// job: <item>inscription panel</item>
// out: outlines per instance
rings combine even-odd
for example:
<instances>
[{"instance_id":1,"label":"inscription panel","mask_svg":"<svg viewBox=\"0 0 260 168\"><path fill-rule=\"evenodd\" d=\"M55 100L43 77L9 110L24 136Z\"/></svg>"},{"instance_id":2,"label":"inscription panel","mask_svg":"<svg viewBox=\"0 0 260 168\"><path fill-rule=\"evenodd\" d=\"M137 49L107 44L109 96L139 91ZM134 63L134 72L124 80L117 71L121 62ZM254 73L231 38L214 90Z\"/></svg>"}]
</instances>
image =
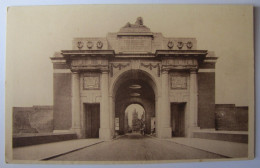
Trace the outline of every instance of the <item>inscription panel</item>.
<instances>
[{"instance_id":1,"label":"inscription panel","mask_svg":"<svg viewBox=\"0 0 260 168\"><path fill-rule=\"evenodd\" d=\"M187 75L185 74L171 74L170 79L170 83L171 89L187 89Z\"/></svg>"},{"instance_id":2,"label":"inscription panel","mask_svg":"<svg viewBox=\"0 0 260 168\"><path fill-rule=\"evenodd\" d=\"M98 74L85 74L83 77L83 89L86 90L99 90L100 88L100 75Z\"/></svg>"},{"instance_id":3,"label":"inscription panel","mask_svg":"<svg viewBox=\"0 0 260 168\"><path fill-rule=\"evenodd\" d=\"M128 51L135 52L151 52L151 37L134 36L132 37L128 36L126 37L121 37L119 40L119 52L130 52Z\"/></svg>"}]
</instances>

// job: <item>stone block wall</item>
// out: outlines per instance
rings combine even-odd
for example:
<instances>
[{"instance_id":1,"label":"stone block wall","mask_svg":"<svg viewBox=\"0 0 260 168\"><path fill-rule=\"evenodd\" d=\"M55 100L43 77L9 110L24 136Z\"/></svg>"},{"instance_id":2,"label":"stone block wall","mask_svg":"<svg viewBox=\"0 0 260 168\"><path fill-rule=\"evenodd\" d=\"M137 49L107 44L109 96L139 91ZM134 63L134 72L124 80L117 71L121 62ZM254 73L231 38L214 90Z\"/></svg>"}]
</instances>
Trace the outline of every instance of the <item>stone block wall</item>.
<instances>
[{"instance_id":1,"label":"stone block wall","mask_svg":"<svg viewBox=\"0 0 260 168\"><path fill-rule=\"evenodd\" d=\"M215 126L215 113L214 115L215 107L215 73L201 72L199 73L198 74L198 120L199 122L198 123L200 128L214 128Z\"/></svg>"},{"instance_id":2,"label":"stone block wall","mask_svg":"<svg viewBox=\"0 0 260 168\"><path fill-rule=\"evenodd\" d=\"M248 131L248 107L237 107L233 104L216 104L215 108L216 122L216 129L218 130L237 131Z\"/></svg>"},{"instance_id":3,"label":"stone block wall","mask_svg":"<svg viewBox=\"0 0 260 168\"><path fill-rule=\"evenodd\" d=\"M54 119L54 129L57 130L69 130L71 127L72 120L71 103L71 73L55 73L53 74L54 80L53 78L54 98L54 107L53 105L54 113L53 115Z\"/></svg>"},{"instance_id":4,"label":"stone block wall","mask_svg":"<svg viewBox=\"0 0 260 168\"><path fill-rule=\"evenodd\" d=\"M51 133L53 130L53 107L51 106L34 106L32 107L14 107L13 110L13 134L33 133Z\"/></svg>"}]
</instances>

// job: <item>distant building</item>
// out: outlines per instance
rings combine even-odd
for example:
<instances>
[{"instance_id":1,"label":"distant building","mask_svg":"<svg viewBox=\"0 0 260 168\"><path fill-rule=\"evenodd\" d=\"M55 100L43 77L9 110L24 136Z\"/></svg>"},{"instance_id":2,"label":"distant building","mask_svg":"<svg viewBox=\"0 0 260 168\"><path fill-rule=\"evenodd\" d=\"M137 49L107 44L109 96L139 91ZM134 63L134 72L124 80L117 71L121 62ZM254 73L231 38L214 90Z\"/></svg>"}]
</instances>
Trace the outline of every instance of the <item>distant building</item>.
<instances>
[{"instance_id":1,"label":"distant building","mask_svg":"<svg viewBox=\"0 0 260 168\"><path fill-rule=\"evenodd\" d=\"M140 120L138 118L138 111L137 113L136 108L132 114L132 127L133 131L139 131L140 129Z\"/></svg>"}]
</instances>

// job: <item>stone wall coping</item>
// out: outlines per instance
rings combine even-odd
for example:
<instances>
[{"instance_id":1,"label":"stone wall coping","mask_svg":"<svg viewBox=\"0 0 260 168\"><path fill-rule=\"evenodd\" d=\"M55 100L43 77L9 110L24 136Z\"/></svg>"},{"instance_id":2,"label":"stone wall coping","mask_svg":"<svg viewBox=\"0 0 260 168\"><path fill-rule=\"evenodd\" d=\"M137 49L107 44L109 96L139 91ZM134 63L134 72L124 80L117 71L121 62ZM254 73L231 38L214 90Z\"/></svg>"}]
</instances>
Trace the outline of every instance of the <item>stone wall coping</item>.
<instances>
[{"instance_id":1,"label":"stone wall coping","mask_svg":"<svg viewBox=\"0 0 260 168\"><path fill-rule=\"evenodd\" d=\"M13 138L24 137L37 137L46 136L61 135L67 135L76 134L73 132L69 132L67 133L21 133L13 134Z\"/></svg>"},{"instance_id":2,"label":"stone wall coping","mask_svg":"<svg viewBox=\"0 0 260 168\"><path fill-rule=\"evenodd\" d=\"M62 50L62 55L65 57L76 57L81 56L85 57L92 56L96 56L107 57L114 56L115 54L114 50Z\"/></svg>"},{"instance_id":3,"label":"stone wall coping","mask_svg":"<svg viewBox=\"0 0 260 168\"><path fill-rule=\"evenodd\" d=\"M215 107L223 107L227 108L232 107L236 107L235 104L215 104Z\"/></svg>"},{"instance_id":4,"label":"stone wall coping","mask_svg":"<svg viewBox=\"0 0 260 168\"><path fill-rule=\"evenodd\" d=\"M205 129L207 130L200 129L202 130L195 130L192 132L196 133L194 132L199 133L205 133L220 134L235 134L248 135L248 131L223 131L215 130L211 130Z\"/></svg>"},{"instance_id":5,"label":"stone wall coping","mask_svg":"<svg viewBox=\"0 0 260 168\"><path fill-rule=\"evenodd\" d=\"M154 36L153 33L147 32L124 32L120 33L117 33L117 36L149 36L153 37Z\"/></svg>"},{"instance_id":6,"label":"stone wall coping","mask_svg":"<svg viewBox=\"0 0 260 168\"><path fill-rule=\"evenodd\" d=\"M174 57L192 57L197 59L201 59L204 60L207 54L207 50L156 50L155 55L157 57L169 58Z\"/></svg>"}]
</instances>

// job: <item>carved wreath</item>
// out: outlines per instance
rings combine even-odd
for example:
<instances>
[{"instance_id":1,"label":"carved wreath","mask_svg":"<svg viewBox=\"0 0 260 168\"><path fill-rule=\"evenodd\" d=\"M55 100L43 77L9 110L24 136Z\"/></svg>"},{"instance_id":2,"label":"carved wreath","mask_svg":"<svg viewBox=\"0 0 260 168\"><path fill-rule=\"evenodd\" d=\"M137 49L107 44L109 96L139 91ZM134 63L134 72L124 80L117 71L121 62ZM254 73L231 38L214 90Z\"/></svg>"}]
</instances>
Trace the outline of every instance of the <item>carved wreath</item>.
<instances>
[{"instance_id":1,"label":"carved wreath","mask_svg":"<svg viewBox=\"0 0 260 168\"><path fill-rule=\"evenodd\" d=\"M188 41L186 44L187 48L190 49L191 49L193 45L191 41Z\"/></svg>"},{"instance_id":2,"label":"carved wreath","mask_svg":"<svg viewBox=\"0 0 260 168\"><path fill-rule=\"evenodd\" d=\"M168 48L172 49L174 45L175 44L171 41L169 41L167 47L168 45Z\"/></svg>"},{"instance_id":3,"label":"carved wreath","mask_svg":"<svg viewBox=\"0 0 260 168\"><path fill-rule=\"evenodd\" d=\"M100 41L98 41L96 45L97 47L97 48L101 49L103 47L103 43Z\"/></svg>"},{"instance_id":4,"label":"carved wreath","mask_svg":"<svg viewBox=\"0 0 260 168\"><path fill-rule=\"evenodd\" d=\"M90 50L93 46L93 42L89 41L87 42L87 46Z\"/></svg>"},{"instance_id":5,"label":"carved wreath","mask_svg":"<svg viewBox=\"0 0 260 168\"><path fill-rule=\"evenodd\" d=\"M77 44L78 49L81 49L83 47L84 43L82 41L78 41Z\"/></svg>"},{"instance_id":6,"label":"carved wreath","mask_svg":"<svg viewBox=\"0 0 260 168\"><path fill-rule=\"evenodd\" d=\"M177 46L180 50L183 46L183 42L178 42Z\"/></svg>"}]
</instances>

